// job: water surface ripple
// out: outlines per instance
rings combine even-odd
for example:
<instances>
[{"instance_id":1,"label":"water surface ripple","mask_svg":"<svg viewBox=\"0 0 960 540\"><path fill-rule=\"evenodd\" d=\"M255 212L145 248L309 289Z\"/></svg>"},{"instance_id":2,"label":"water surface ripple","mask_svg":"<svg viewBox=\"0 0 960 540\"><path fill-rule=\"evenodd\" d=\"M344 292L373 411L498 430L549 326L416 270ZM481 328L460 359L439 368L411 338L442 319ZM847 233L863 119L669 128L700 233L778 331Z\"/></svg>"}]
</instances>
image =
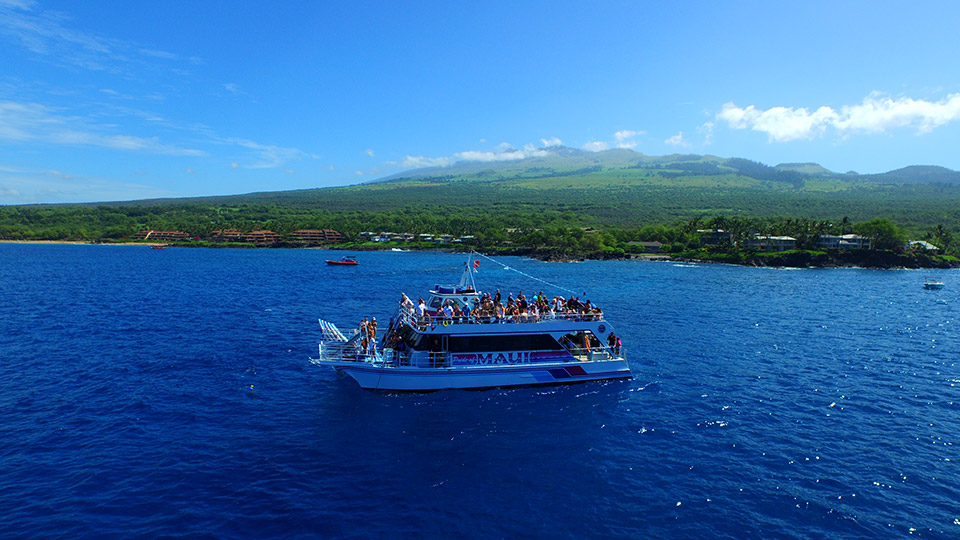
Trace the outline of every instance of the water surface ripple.
<instances>
[{"instance_id":1,"label":"water surface ripple","mask_svg":"<svg viewBox=\"0 0 960 540\"><path fill-rule=\"evenodd\" d=\"M375 394L307 362L319 339L318 316L349 326L365 315L387 321L402 291L414 296L458 276L462 256L432 253L361 253L357 268L327 267L322 261L341 254L316 250L226 250L0 244L0 354L5 392L0 393L0 537L90 538L143 536L282 537L323 536L846 538L903 536L960 537L958 421L960 273L941 270L946 289L926 292L920 272L846 269L797 271L648 262L545 263L513 257L502 260L512 267L586 294L606 310L627 348L634 380L554 387L416 394ZM477 277L481 288L530 294L546 287L486 262Z\"/></svg>"}]
</instances>

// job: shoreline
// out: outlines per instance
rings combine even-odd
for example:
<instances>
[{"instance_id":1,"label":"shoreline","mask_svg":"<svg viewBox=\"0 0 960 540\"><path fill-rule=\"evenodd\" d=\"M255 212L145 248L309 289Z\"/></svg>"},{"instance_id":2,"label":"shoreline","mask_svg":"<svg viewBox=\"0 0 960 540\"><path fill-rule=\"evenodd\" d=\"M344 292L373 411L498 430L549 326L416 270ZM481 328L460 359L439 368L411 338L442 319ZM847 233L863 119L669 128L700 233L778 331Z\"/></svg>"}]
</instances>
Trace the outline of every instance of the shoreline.
<instances>
[{"instance_id":1,"label":"shoreline","mask_svg":"<svg viewBox=\"0 0 960 540\"><path fill-rule=\"evenodd\" d=\"M740 260L731 260L720 257L712 258L682 257L669 254L647 253L628 254L596 253L573 255L550 249L528 248L518 248L487 253L492 256L516 256L527 257L545 262L569 263L590 260L650 261L657 262L689 262L701 264L727 264L738 266L784 268L853 268L876 269L951 269L960 268L960 260L935 259L928 255L875 250L812 253L807 251L779 252L768 252ZM69 240L20 240L0 239L0 244L72 245L129 246L153 247L160 246L189 248L204 247L222 249L284 248L289 249L325 249L335 251L389 251L397 246L341 246L276 244L269 246L235 245L225 244L204 246L163 242L108 242ZM465 251L448 248L426 248L418 246L409 246L403 251L416 252L422 251L456 253Z\"/></svg>"},{"instance_id":2,"label":"shoreline","mask_svg":"<svg viewBox=\"0 0 960 540\"><path fill-rule=\"evenodd\" d=\"M0 244L29 244L52 245L92 245L115 246L166 246L172 244L162 243L128 242L103 242L89 241L67 240L18 240L0 239Z\"/></svg>"}]
</instances>

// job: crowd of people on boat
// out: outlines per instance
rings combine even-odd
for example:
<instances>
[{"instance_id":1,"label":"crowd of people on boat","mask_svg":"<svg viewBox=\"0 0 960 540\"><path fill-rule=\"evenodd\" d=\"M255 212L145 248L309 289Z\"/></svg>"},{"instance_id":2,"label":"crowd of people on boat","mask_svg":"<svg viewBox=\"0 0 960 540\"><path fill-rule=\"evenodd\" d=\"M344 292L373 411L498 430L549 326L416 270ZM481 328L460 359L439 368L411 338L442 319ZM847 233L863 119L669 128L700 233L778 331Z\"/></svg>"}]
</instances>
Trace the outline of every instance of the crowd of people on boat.
<instances>
[{"instance_id":1,"label":"crowd of people on boat","mask_svg":"<svg viewBox=\"0 0 960 540\"><path fill-rule=\"evenodd\" d=\"M541 291L528 298L520 290L515 299L511 292L504 302L499 288L494 295L485 293L462 306L448 298L437 311L430 310L421 296L416 304L403 293L399 303L402 312L410 316L415 316L418 322L427 325L435 322L462 323L486 323L535 322L558 318L574 318L580 320L603 320L603 312L599 307L591 304L590 300L580 300L576 295L565 299L561 296L548 297Z\"/></svg>"}]
</instances>

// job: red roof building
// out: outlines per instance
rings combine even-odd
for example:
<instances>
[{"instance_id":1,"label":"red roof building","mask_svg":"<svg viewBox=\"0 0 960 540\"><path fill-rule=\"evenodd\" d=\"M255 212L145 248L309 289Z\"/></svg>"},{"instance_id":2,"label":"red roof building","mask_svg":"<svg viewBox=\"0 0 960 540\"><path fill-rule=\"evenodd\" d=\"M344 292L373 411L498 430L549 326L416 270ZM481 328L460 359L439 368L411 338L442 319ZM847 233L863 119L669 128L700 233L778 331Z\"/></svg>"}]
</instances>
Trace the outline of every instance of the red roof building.
<instances>
[{"instance_id":1,"label":"red roof building","mask_svg":"<svg viewBox=\"0 0 960 540\"><path fill-rule=\"evenodd\" d=\"M272 231L266 230L259 230L257 231L252 231L243 237L244 241L260 245L271 244L279 242L281 238L280 235Z\"/></svg>"},{"instance_id":2,"label":"red roof building","mask_svg":"<svg viewBox=\"0 0 960 540\"><path fill-rule=\"evenodd\" d=\"M325 243L330 243L342 241L342 234L337 231L330 229L323 229L321 230L298 230L293 232L289 235L291 238L308 242Z\"/></svg>"}]
</instances>

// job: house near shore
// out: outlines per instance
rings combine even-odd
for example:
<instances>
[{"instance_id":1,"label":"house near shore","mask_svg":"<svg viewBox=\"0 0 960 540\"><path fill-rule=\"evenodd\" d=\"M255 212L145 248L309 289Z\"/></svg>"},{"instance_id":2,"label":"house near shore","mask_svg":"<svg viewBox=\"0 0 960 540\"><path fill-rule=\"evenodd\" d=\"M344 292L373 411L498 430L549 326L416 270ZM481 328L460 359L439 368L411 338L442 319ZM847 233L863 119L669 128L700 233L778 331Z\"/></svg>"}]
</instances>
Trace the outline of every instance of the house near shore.
<instances>
[{"instance_id":1,"label":"house near shore","mask_svg":"<svg viewBox=\"0 0 960 540\"><path fill-rule=\"evenodd\" d=\"M936 246L928 242L920 240L913 240L907 242L904 247L906 250L915 251L925 251L930 253L935 254L939 253L940 249Z\"/></svg>"},{"instance_id":2,"label":"house near shore","mask_svg":"<svg viewBox=\"0 0 960 540\"><path fill-rule=\"evenodd\" d=\"M696 231L700 236L701 245L718 245L725 242L727 244L732 243L732 233L721 229L701 229Z\"/></svg>"},{"instance_id":3,"label":"house near shore","mask_svg":"<svg viewBox=\"0 0 960 540\"><path fill-rule=\"evenodd\" d=\"M784 251L796 249L796 239L788 236L772 236L756 235L752 238L747 240L744 244L744 248L761 251Z\"/></svg>"},{"instance_id":4,"label":"house near shore","mask_svg":"<svg viewBox=\"0 0 960 540\"><path fill-rule=\"evenodd\" d=\"M855 234L847 234L845 235L822 235L818 236L817 243L817 248L846 250L855 249L871 249L871 239Z\"/></svg>"},{"instance_id":5,"label":"house near shore","mask_svg":"<svg viewBox=\"0 0 960 540\"><path fill-rule=\"evenodd\" d=\"M657 241L649 242L636 241L627 242L629 246L635 246L642 249L643 252L650 253L657 253L663 244Z\"/></svg>"}]
</instances>

